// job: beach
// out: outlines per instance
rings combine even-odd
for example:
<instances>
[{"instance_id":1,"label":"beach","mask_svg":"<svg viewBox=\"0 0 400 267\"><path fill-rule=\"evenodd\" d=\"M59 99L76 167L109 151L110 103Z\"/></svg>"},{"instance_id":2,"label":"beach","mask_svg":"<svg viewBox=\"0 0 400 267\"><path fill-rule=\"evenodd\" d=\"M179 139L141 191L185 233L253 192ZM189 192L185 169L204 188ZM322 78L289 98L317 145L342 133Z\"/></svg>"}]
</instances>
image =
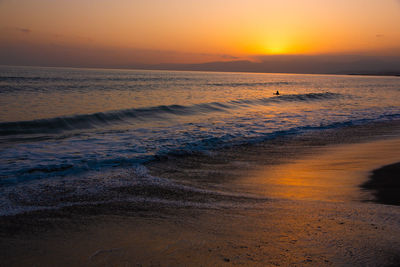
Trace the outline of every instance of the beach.
<instances>
[{"instance_id":1,"label":"beach","mask_svg":"<svg viewBox=\"0 0 400 267\"><path fill-rule=\"evenodd\" d=\"M369 181L374 170L399 161L400 127L399 120L383 123L375 123L278 138L253 145L245 145L212 151L209 155L173 156L156 160L147 164L150 174L169 178L180 185L204 187L226 193L214 195L205 190L192 193L165 190L162 194L166 202L119 202L74 206L54 210L40 211L1 218L1 261L4 266L36 265L43 266L220 266L238 265L269 266L393 266L399 265L400 229L400 206L381 204L376 194L381 188L373 185L366 189L361 185ZM148 197L157 194L150 189L142 189L142 195ZM118 189L127 192L135 188ZM184 197L185 203L175 201Z\"/></svg>"}]
</instances>

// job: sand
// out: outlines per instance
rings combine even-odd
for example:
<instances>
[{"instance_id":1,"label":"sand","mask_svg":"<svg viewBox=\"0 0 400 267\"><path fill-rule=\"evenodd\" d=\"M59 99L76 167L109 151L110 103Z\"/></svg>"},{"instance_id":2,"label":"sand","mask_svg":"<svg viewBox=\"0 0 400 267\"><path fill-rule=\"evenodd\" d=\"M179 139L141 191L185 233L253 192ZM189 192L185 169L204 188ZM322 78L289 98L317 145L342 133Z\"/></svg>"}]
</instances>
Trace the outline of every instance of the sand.
<instances>
[{"instance_id":1,"label":"sand","mask_svg":"<svg viewBox=\"0 0 400 267\"><path fill-rule=\"evenodd\" d=\"M70 207L55 211L43 211L0 219L1 225L0 261L2 266L199 266L225 266L236 265L269 266L393 266L400 264L400 206L384 204L380 196L385 194L382 186L373 185L383 177L377 169L400 161L399 122L392 122L323 132L318 134L306 133L300 137L279 139L254 146L228 148L209 155L196 155L189 157L172 157L148 164L151 174L173 179L183 184L242 194L242 198L223 198L210 203L203 203L193 196L172 196L177 198L186 197L187 205L154 204L145 202L140 205L125 202L102 205ZM390 181L396 181L392 171L393 166L380 169L391 176Z\"/></svg>"}]
</instances>

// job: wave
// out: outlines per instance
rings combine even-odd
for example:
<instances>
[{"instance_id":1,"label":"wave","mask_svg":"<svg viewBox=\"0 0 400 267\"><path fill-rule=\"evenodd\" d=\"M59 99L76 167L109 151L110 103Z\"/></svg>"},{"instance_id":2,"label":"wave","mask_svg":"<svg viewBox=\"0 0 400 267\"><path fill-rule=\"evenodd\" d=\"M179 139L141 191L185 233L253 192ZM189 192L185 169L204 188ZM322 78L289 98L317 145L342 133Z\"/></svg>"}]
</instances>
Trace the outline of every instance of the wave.
<instances>
[{"instance_id":1,"label":"wave","mask_svg":"<svg viewBox=\"0 0 400 267\"><path fill-rule=\"evenodd\" d=\"M182 81L180 80L186 81L193 80L193 78L177 77L93 77L89 79L89 81L87 77L75 77L71 78L63 77L48 77L34 76L30 77L22 76L0 76L0 82L31 82L44 81L67 82L65 81L72 82L80 82L84 81L97 82L101 82L108 81L113 82L117 81L126 82L141 82L162 81L166 82L169 81Z\"/></svg>"},{"instance_id":2,"label":"wave","mask_svg":"<svg viewBox=\"0 0 400 267\"><path fill-rule=\"evenodd\" d=\"M122 77L90 77L89 79L86 77L50 77L34 76L30 77L22 76L0 76L0 83L3 82L6 84L18 84L23 83L27 84L45 82L50 82L63 83L68 82L69 86L78 83L84 83L91 82L89 83L104 82L124 82L122 83L131 82L137 83L146 82L144 83L153 82L175 82L182 81L184 82L197 80L196 78L190 77ZM200 83L205 86L226 87L257 87L280 86L293 85L298 84L297 82L279 81L274 82L232 82ZM14 89L13 86L9 88Z\"/></svg>"},{"instance_id":3,"label":"wave","mask_svg":"<svg viewBox=\"0 0 400 267\"><path fill-rule=\"evenodd\" d=\"M240 145L255 144L278 137L295 135L310 131L316 131L330 129L334 129L356 125L366 124L376 121L388 121L400 118L400 114L384 114L374 118L351 119L343 121L335 121L324 124L312 124L292 127L285 129L278 129L274 131L268 131L252 136L248 136L240 134L226 134L219 136L207 136L193 139L189 141L174 145L169 144L163 145L159 145L160 150L147 154L143 154L132 151L132 156L123 157L125 156L116 155L109 158L93 158L82 160L82 158L71 158L69 162L63 162L59 161L50 164L46 162L34 164L20 168L16 170L6 169L0 170L0 187L7 185L14 185L25 181L40 180L51 177L78 176L91 170L102 170L133 166L139 164L144 164L151 161L165 159L171 156L178 157L196 154L200 154L213 155L208 153L215 149Z\"/></svg>"},{"instance_id":4,"label":"wave","mask_svg":"<svg viewBox=\"0 0 400 267\"><path fill-rule=\"evenodd\" d=\"M210 83L206 85L217 86L237 87L244 86L248 87L255 86L273 86L288 85L297 84L293 82L280 81L278 82L260 82L248 83L250 82L242 83Z\"/></svg>"},{"instance_id":5,"label":"wave","mask_svg":"<svg viewBox=\"0 0 400 267\"><path fill-rule=\"evenodd\" d=\"M129 120L140 119L142 120L154 118L162 118L169 115L182 116L188 116L202 113L221 112L236 108L258 105L266 105L270 103L289 102L299 102L325 100L334 99L342 95L335 93L326 92L324 93L294 94L290 95L285 95L256 99L241 99L224 102L216 102L196 104L191 106L177 105L164 105L145 108L130 109L79 115L58 117L47 119L42 119L29 121L7 122L0 123L0 136L20 135L29 134L44 134L59 133L70 130L88 129L125 122Z\"/></svg>"},{"instance_id":6,"label":"wave","mask_svg":"<svg viewBox=\"0 0 400 267\"><path fill-rule=\"evenodd\" d=\"M135 77L129 76L117 77L90 77L89 79L86 77L58 77L28 76L0 76L0 82L36 82L40 81L69 82L80 82L84 81L97 82L102 82L107 81L114 82L118 81L125 82L142 82L161 81L165 82L172 81L191 81L197 78L181 77ZM254 86L272 86L289 85L298 84L294 82L280 81L276 82L250 82L216 83L206 83L206 85L213 86L223 86L236 87L245 86L249 87Z\"/></svg>"},{"instance_id":7,"label":"wave","mask_svg":"<svg viewBox=\"0 0 400 267\"><path fill-rule=\"evenodd\" d=\"M0 216L16 215L20 213L38 210L56 209L68 206L83 205L95 205L119 202L136 203L142 207L147 204L151 204L186 207L191 206L216 208L221 206L242 204L267 201L266 198L245 194L227 192L216 190L209 190L190 185L180 184L168 179L150 175L146 167L142 165L136 165L129 168L120 169L89 173L83 177L79 176L61 177L53 179L51 183L45 180L38 180L25 184L18 184L6 187L0 187Z\"/></svg>"},{"instance_id":8,"label":"wave","mask_svg":"<svg viewBox=\"0 0 400 267\"><path fill-rule=\"evenodd\" d=\"M41 77L36 77L14 76L0 76L0 81L18 81L16 82L23 81L32 81L45 80L49 78Z\"/></svg>"}]
</instances>

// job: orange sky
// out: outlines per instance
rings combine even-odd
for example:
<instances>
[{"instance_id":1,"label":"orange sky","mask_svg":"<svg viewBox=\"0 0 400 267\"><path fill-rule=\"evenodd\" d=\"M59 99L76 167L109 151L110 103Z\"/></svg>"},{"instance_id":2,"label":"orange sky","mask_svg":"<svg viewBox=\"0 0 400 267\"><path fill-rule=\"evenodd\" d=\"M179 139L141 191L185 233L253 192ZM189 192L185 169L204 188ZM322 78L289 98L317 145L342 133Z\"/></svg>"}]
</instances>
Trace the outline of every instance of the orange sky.
<instances>
[{"instance_id":1,"label":"orange sky","mask_svg":"<svg viewBox=\"0 0 400 267\"><path fill-rule=\"evenodd\" d=\"M67 62L72 55L82 55L82 61L96 58L105 63L149 63L178 62L185 63L254 58L259 55L278 54L364 54L383 55L400 54L400 1L396 0L227 0L147 0L140 1L127 0L0 0L0 43L3 49L10 49L10 53L25 55L43 52L43 56L56 56L58 60Z\"/></svg>"}]
</instances>

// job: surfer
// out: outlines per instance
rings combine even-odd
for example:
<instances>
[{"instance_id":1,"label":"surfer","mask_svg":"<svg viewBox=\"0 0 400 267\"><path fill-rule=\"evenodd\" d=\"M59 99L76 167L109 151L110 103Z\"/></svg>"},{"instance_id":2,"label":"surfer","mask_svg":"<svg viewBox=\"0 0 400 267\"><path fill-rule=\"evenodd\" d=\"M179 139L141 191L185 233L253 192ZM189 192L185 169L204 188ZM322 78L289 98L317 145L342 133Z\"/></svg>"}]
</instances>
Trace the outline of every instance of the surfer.
<instances>
[{"instance_id":1,"label":"surfer","mask_svg":"<svg viewBox=\"0 0 400 267\"><path fill-rule=\"evenodd\" d=\"M275 94L276 95L280 95L279 91L277 90Z\"/></svg>"}]
</instances>

